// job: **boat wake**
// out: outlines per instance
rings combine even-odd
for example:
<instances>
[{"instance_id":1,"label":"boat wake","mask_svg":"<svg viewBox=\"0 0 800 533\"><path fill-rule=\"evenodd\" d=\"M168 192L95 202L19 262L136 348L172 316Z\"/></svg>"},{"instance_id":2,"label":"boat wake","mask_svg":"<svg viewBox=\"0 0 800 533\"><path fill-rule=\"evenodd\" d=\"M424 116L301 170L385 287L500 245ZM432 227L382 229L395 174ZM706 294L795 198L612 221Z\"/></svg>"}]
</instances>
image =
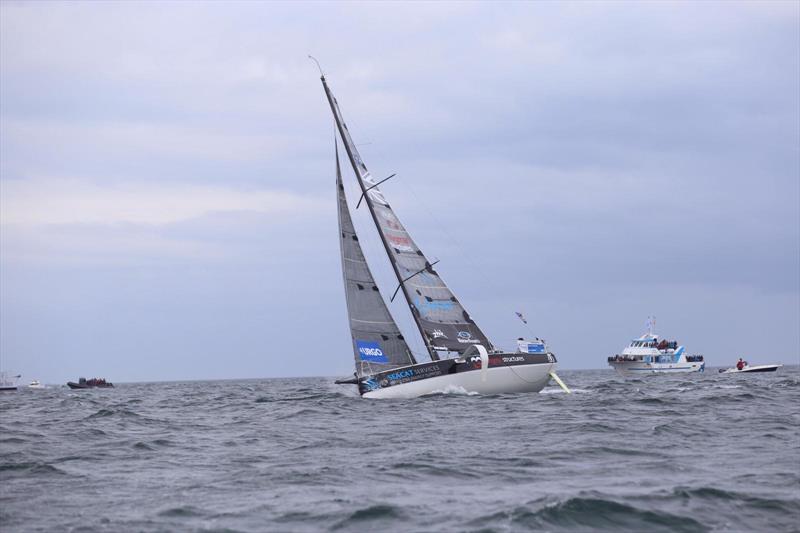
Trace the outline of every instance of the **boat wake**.
<instances>
[{"instance_id":1,"label":"boat wake","mask_svg":"<svg viewBox=\"0 0 800 533\"><path fill-rule=\"evenodd\" d=\"M474 391L467 391L463 386L453 385L451 384L442 389L432 391L431 393L425 396L436 395L456 395L475 396L480 394Z\"/></svg>"}]
</instances>

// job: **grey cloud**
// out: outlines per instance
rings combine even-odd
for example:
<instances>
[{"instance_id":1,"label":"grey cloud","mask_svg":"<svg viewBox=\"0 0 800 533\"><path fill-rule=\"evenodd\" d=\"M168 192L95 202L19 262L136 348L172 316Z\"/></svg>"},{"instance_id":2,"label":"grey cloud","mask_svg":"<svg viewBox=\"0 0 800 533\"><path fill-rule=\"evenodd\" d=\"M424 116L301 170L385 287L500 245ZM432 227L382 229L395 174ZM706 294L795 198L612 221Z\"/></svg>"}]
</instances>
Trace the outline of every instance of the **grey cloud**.
<instances>
[{"instance_id":1,"label":"grey cloud","mask_svg":"<svg viewBox=\"0 0 800 533\"><path fill-rule=\"evenodd\" d=\"M330 203L330 208L306 207L277 221L253 211L215 212L180 222L149 227L97 225L25 228L3 226L0 299L3 367L59 381L98 367L115 380L348 373L350 349L336 254L331 117L308 52L320 59L357 143L375 176L399 174L383 189L427 253L442 259L441 272L492 337L514 339L519 331L512 311L522 306L538 333L552 342L565 367L602 366L605 356L637 333L645 315L656 313L667 331L721 363L738 349L731 332L753 329L768 352L787 361L799 353L798 314L800 139L799 8L795 2L681 3L196 3L4 3L0 6L0 180L81 179L101 187L125 184L214 185L240 191L281 190ZM158 247L129 248L114 262L102 260L104 243L127 240L197 250L197 255L158 254ZM395 285L374 241L371 249L385 294ZM80 266L62 260L68 250L87 250ZM372 230L360 211L355 214L367 244ZM392 305L408 327L403 305Z\"/></svg>"}]
</instances>

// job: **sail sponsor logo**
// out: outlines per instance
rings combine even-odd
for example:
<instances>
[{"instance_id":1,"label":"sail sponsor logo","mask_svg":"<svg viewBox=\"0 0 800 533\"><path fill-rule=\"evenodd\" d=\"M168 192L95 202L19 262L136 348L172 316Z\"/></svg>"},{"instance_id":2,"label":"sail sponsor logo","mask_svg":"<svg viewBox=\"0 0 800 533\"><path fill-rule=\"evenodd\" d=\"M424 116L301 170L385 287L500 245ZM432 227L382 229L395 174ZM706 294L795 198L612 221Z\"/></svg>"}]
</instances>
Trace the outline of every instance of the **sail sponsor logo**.
<instances>
[{"instance_id":1,"label":"sail sponsor logo","mask_svg":"<svg viewBox=\"0 0 800 533\"><path fill-rule=\"evenodd\" d=\"M397 231L405 231L404 229L392 212L388 210L386 210L381 213L381 215L385 223L387 228Z\"/></svg>"},{"instance_id":2,"label":"sail sponsor logo","mask_svg":"<svg viewBox=\"0 0 800 533\"><path fill-rule=\"evenodd\" d=\"M407 237L403 237L397 236L387 235L387 240L391 243L392 247L402 252L414 252L413 248L411 245L411 240Z\"/></svg>"},{"instance_id":3,"label":"sail sponsor logo","mask_svg":"<svg viewBox=\"0 0 800 533\"><path fill-rule=\"evenodd\" d=\"M447 339L448 337L443 333L441 329L434 329L430 334L434 340L435 339L442 338Z\"/></svg>"},{"instance_id":4,"label":"sail sponsor logo","mask_svg":"<svg viewBox=\"0 0 800 533\"><path fill-rule=\"evenodd\" d=\"M417 296L414 301L415 306L426 316L428 316L435 311L448 311L452 309L454 305L453 301L445 300L434 300L429 302Z\"/></svg>"},{"instance_id":5,"label":"sail sponsor logo","mask_svg":"<svg viewBox=\"0 0 800 533\"><path fill-rule=\"evenodd\" d=\"M381 191L375 186L376 184L373 178L359 158L359 165L363 171L361 177L362 181L366 184L369 189L366 194L375 202L383 206L388 205Z\"/></svg>"},{"instance_id":6,"label":"sail sponsor logo","mask_svg":"<svg viewBox=\"0 0 800 533\"><path fill-rule=\"evenodd\" d=\"M458 336L457 342L467 344L474 344L479 343L479 339L473 339L471 333L464 331L459 331L457 336Z\"/></svg>"},{"instance_id":7,"label":"sail sponsor logo","mask_svg":"<svg viewBox=\"0 0 800 533\"><path fill-rule=\"evenodd\" d=\"M395 384L442 375L442 371L440 367L434 364L434 365L423 366L405 369L386 374L384 379L380 382L383 387Z\"/></svg>"},{"instance_id":8,"label":"sail sponsor logo","mask_svg":"<svg viewBox=\"0 0 800 533\"><path fill-rule=\"evenodd\" d=\"M411 369L407 369L389 374L385 377L391 381L398 381L409 378L413 377L414 373Z\"/></svg>"},{"instance_id":9,"label":"sail sponsor logo","mask_svg":"<svg viewBox=\"0 0 800 533\"><path fill-rule=\"evenodd\" d=\"M490 357L490 366L500 366L511 363L517 363L524 362L524 356L507 356L505 357Z\"/></svg>"},{"instance_id":10,"label":"sail sponsor logo","mask_svg":"<svg viewBox=\"0 0 800 533\"><path fill-rule=\"evenodd\" d=\"M373 378L368 378L368 379L361 381L360 388L360 392L363 393L378 389L382 386Z\"/></svg>"},{"instance_id":11,"label":"sail sponsor logo","mask_svg":"<svg viewBox=\"0 0 800 533\"><path fill-rule=\"evenodd\" d=\"M374 341L356 340L358 352L361 360L363 361L379 363L389 363L388 359L380 347L379 343Z\"/></svg>"},{"instance_id":12,"label":"sail sponsor logo","mask_svg":"<svg viewBox=\"0 0 800 533\"><path fill-rule=\"evenodd\" d=\"M441 368L437 365L432 365L428 366L420 367L412 369L415 376L422 376L429 377L441 374Z\"/></svg>"}]
</instances>

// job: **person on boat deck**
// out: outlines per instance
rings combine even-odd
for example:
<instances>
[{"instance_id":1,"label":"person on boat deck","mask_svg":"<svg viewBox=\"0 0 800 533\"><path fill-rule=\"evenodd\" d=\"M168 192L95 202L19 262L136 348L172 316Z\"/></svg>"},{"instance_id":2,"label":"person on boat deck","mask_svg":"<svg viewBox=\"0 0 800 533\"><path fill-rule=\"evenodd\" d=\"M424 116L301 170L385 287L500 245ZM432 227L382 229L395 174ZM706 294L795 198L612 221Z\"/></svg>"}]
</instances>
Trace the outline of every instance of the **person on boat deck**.
<instances>
[{"instance_id":1,"label":"person on boat deck","mask_svg":"<svg viewBox=\"0 0 800 533\"><path fill-rule=\"evenodd\" d=\"M739 359L736 365L736 368L741 371L746 366L746 362L742 359L744 358L739 358Z\"/></svg>"}]
</instances>

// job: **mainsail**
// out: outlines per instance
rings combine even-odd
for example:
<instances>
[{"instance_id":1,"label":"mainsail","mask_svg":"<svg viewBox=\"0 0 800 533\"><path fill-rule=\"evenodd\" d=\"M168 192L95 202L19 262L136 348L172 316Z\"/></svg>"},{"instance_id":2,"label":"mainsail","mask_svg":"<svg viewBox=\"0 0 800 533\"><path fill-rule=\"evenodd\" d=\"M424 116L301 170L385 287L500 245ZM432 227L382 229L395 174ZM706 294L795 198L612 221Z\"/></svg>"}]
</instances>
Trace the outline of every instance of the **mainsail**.
<instances>
[{"instance_id":1,"label":"mainsail","mask_svg":"<svg viewBox=\"0 0 800 533\"><path fill-rule=\"evenodd\" d=\"M463 353L470 345L481 344L491 351L492 345L451 291L445 284L394 213L361 158L343 119L337 102L322 75L322 82L340 134L368 206L394 270L424 341L432 359L438 360L437 351L452 351Z\"/></svg>"},{"instance_id":2,"label":"mainsail","mask_svg":"<svg viewBox=\"0 0 800 533\"><path fill-rule=\"evenodd\" d=\"M336 164L338 203L338 216L340 235L340 246L347 306L356 365L357 376L370 375L393 368L417 363L412 354L398 327L392 317L383 299L367 264L350 215L341 176L337 143L336 154Z\"/></svg>"}]
</instances>

